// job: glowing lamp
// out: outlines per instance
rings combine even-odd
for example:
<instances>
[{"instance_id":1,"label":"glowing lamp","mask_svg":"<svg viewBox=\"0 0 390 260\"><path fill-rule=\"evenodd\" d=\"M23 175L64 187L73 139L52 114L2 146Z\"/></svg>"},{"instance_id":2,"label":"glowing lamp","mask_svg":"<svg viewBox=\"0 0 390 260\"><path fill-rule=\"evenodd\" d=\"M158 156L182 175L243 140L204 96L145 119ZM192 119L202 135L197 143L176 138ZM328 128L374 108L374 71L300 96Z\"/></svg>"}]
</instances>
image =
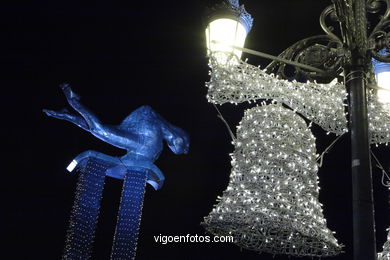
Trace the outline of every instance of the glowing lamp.
<instances>
[{"instance_id":1,"label":"glowing lamp","mask_svg":"<svg viewBox=\"0 0 390 260\"><path fill-rule=\"evenodd\" d=\"M244 47L245 39L251 28L253 20L249 13L245 12L244 6L239 6L238 1L229 0L214 8L212 13L209 17L209 23L206 29L206 40L208 55L214 55L214 56L220 64L226 64L230 55L235 55L238 59L241 57L242 51L233 47Z\"/></svg>"},{"instance_id":2,"label":"glowing lamp","mask_svg":"<svg viewBox=\"0 0 390 260\"><path fill-rule=\"evenodd\" d=\"M378 97L378 100L384 103L390 103L390 63L381 62L373 59L373 66L377 84L381 89L378 89L377 93ZM386 54L387 50L383 50L379 52L382 54Z\"/></svg>"}]
</instances>

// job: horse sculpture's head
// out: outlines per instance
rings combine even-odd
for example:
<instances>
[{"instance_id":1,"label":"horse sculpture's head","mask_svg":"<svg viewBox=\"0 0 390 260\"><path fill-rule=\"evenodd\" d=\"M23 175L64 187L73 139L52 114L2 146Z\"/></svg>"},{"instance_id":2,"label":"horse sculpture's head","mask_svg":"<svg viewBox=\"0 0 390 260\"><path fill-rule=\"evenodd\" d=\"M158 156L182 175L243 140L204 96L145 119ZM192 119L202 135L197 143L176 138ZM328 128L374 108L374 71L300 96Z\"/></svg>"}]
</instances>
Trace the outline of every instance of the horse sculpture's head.
<instances>
[{"instance_id":1,"label":"horse sculpture's head","mask_svg":"<svg viewBox=\"0 0 390 260\"><path fill-rule=\"evenodd\" d=\"M181 129L177 127L173 127L173 128L169 136L166 140L168 146L172 151L173 153L178 154L187 154L189 150L189 138L187 134Z\"/></svg>"}]
</instances>

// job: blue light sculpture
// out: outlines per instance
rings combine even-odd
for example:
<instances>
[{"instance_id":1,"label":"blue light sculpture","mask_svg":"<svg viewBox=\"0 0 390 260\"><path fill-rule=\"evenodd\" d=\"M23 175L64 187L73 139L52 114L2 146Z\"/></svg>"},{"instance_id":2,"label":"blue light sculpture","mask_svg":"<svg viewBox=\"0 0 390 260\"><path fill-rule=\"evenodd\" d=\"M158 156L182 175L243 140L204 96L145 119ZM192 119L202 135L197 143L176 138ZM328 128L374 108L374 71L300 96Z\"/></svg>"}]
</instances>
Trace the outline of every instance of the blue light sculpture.
<instances>
[{"instance_id":1,"label":"blue light sculpture","mask_svg":"<svg viewBox=\"0 0 390 260\"><path fill-rule=\"evenodd\" d=\"M175 154L187 154L189 149L189 139L187 134L181 129L169 123L158 114L150 106L143 106L137 109L124 119L120 125L116 126L103 125L95 115L80 103L80 98L73 92L68 84L62 84L61 87L69 103L80 115L72 114L65 109L60 111L42 110L49 116L64 120L70 121L100 139L119 148L125 149L127 153L121 157L114 157L98 152L90 150L79 154L66 169L71 172L79 169L80 174L75 201L69 227L63 259L90 259L93 241L98 218L105 177L106 176L124 180L121 200L112 250L111 259L135 259L136 246L146 182L151 185L157 190L161 188L165 178L154 162L159 156L163 148L164 139L169 147Z\"/></svg>"}]
</instances>

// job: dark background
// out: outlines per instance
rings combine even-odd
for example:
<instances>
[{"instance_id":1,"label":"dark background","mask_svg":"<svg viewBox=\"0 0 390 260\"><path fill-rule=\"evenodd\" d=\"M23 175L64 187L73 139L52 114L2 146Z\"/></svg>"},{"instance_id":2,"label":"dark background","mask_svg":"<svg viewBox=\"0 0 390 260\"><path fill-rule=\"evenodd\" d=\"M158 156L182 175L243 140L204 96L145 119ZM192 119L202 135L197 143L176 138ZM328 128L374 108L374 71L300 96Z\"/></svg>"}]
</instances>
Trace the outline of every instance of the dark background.
<instances>
[{"instance_id":1,"label":"dark background","mask_svg":"<svg viewBox=\"0 0 390 260\"><path fill-rule=\"evenodd\" d=\"M243 250L232 244L175 243L163 245L154 242L153 235L204 235L204 230L199 224L212 208L218 195L226 188L230 171L230 154L233 150L227 130L206 98L205 82L209 80L204 35L204 10L218 1L197 0L184 1L60 1L2 2L1 13L1 99L3 123L3 157L0 196L2 201L0 209L1 259L59 259L62 253L65 236L78 176L65 172L66 165L80 152L91 149L112 155L121 155L125 153L100 141L88 133L67 122L47 117L41 112L41 108L60 109L68 105L58 85L63 82L69 82L85 104L107 124L117 124L134 109L145 104L150 105L170 122L186 130L191 138L190 154L177 156L166 148L156 163L166 176L165 186L158 192L147 186L136 259L272 259L272 255ZM322 33L318 21L320 13L331 2L306 0L250 1L242 1L255 19L253 29L247 38L246 47L276 55L293 43L303 38ZM325 158L324 164L319 172L321 191L320 200L324 205L324 212L330 229L336 231L338 240L346 246L346 253L331 259L351 259L352 228L349 136L344 136ZM108 259L115 225L115 220L121 189L121 182L107 177L96 242L94 259ZM378 250L381 250L386 237L385 230L389 223L388 191L380 184L381 172L373 167ZM233 130L238 123L247 105L227 105L220 108ZM335 138L314 125L313 130L317 138L318 153L322 152ZM389 148L383 147L373 149L388 170ZM264 67L269 61L247 55L250 63ZM274 259L288 259L286 255Z\"/></svg>"}]
</instances>

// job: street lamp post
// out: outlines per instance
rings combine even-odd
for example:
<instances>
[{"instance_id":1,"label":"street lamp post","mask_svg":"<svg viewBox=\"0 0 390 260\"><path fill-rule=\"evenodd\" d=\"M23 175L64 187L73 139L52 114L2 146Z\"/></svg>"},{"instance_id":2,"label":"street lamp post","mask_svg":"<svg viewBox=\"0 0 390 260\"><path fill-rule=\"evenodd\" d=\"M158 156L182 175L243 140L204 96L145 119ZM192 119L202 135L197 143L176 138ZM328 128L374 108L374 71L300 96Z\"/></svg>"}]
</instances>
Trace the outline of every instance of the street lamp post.
<instances>
[{"instance_id":1,"label":"street lamp post","mask_svg":"<svg viewBox=\"0 0 390 260\"><path fill-rule=\"evenodd\" d=\"M367 104L367 87L374 82L371 71L371 58L378 60L374 64L374 69L379 87L378 94L388 93L383 80L389 78L390 70L390 58L388 53L381 50L390 48L390 0L332 0L333 4L326 8L321 15L320 23L326 35L311 37L300 41L287 49L277 57L248 50L243 47L246 35L250 29L251 18L242 7L240 7L237 0L228 0L213 11L221 13L229 13L233 30L224 31L224 37L231 39L227 42L222 42L211 34L214 20L208 26L206 32L209 52L224 50L224 55L235 55L240 57L242 51L268 58L275 59L266 68L267 73L274 73L285 79L305 79L329 82L337 77L343 72L345 85L349 95L349 123L348 128L351 134L351 150L353 205L353 234L354 260L377 260L375 236L372 178L370 156L370 142L369 123ZM367 22L366 13L378 14L381 10L385 11L374 28L370 30L370 36L367 35ZM335 35L326 23L327 18L340 23L341 39ZM295 70L291 75L285 71L286 64L293 65ZM218 62L223 63L229 59L216 58ZM221 10L230 10L230 12L221 12ZM236 18L231 18L234 13Z\"/></svg>"},{"instance_id":2,"label":"street lamp post","mask_svg":"<svg viewBox=\"0 0 390 260\"><path fill-rule=\"evenodd\" d=\"M370 160L370 151L368 131L367 105L366 90L366 81L364 68L360 62L356 60L353 53L351 64L345 68L346 75L345 80L349 95L349 128L351 135L352 192L353 206L353 238L354 260L376 260L376 244L375 239L373 198L371 165Z\"/></svg>"},{"instance_id":3,"label":"street lamp post","mask_svg":"<svg viewBox=\"0 0 390 260\"><path fill-rule=\"evenodd\" d=\"M339 19L342 30L343 44L350 54L343 67L345 76L345 82L349 95L349 128L351 135L351 155L352 177L353 221L353 247L355 260L373 260L377 259L375 234L375 224L374 217L372 179L370 156L370 150L368 128L367 103L366 90L368 64L371 59L367 57L367 47L366 0L358 0L353 3L352 1L336 1L336 11L339 17L344 14L350 14Z\"/></svg>"}]
</instances>

